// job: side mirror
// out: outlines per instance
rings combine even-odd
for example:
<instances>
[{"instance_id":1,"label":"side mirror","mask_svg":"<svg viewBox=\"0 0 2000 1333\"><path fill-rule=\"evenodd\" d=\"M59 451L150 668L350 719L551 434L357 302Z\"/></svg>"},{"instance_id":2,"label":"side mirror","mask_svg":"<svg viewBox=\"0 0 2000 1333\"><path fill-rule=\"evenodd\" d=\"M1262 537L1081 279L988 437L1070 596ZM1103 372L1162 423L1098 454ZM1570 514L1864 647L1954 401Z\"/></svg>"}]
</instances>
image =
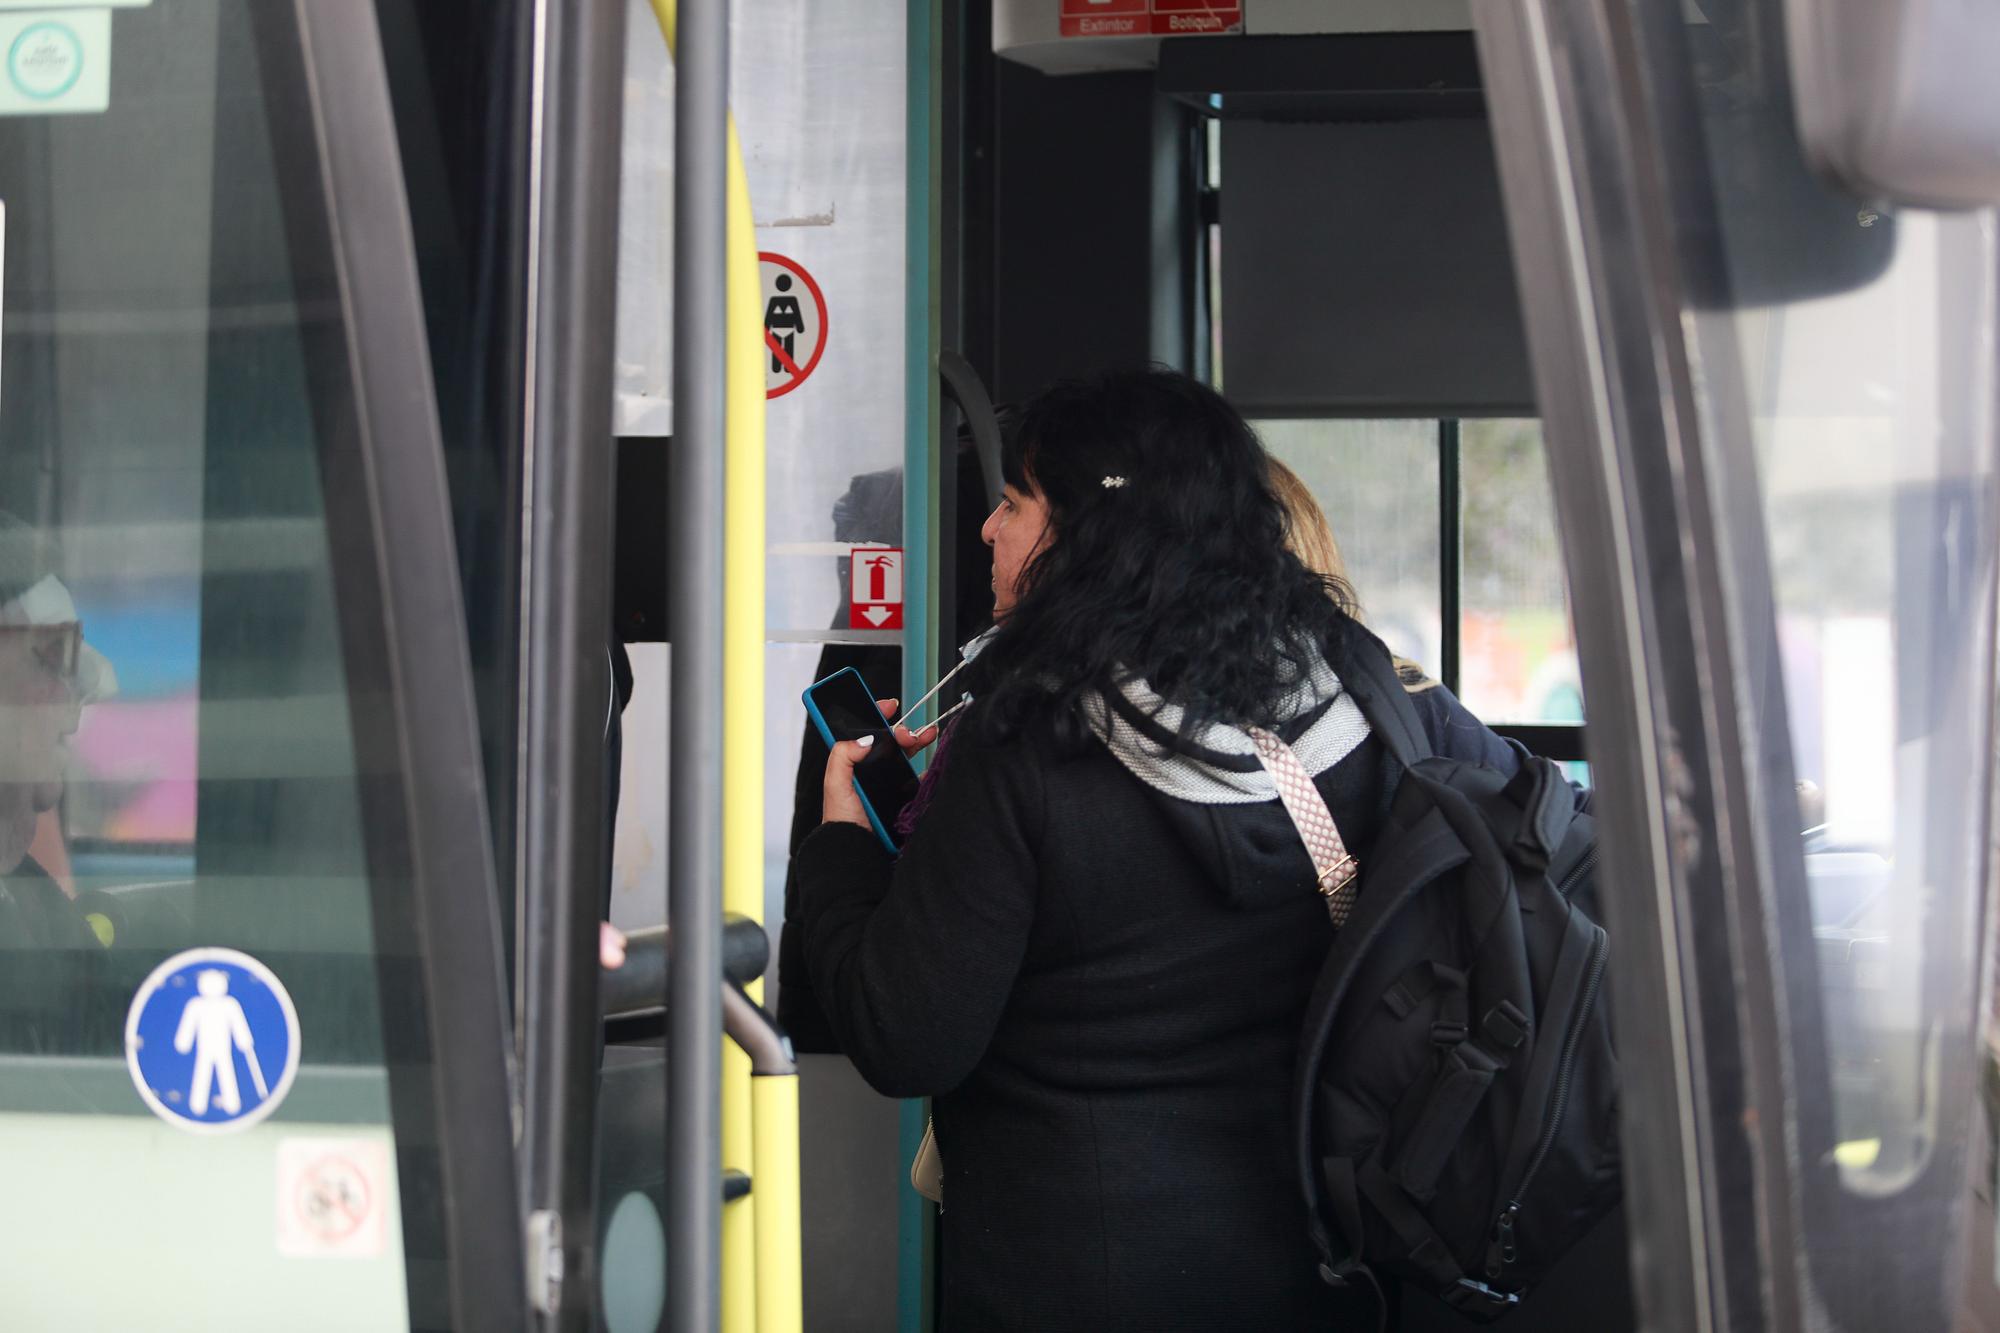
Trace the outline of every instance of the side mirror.
<instances>
[{"instance_id":1,"label":"side mirror","mask_svg":"<svg viewBox=\"0 0 2000 1333\"><path fill-rule=\"evenodd\" d=\"M1788 303L1866 286L1884 271L1897 250L1893 211L1872 207L1814 166L1798 136L1783 11L1788 0L1698 0L1699 11L1687 13L1683 36L1699 90L1706 153L1717 196L1732 203L1721 218L1730 257L1727 285L1720 291L1696 291L1697 300L1733 308ZM1816 0L1851 9L1848 0Z\"/></svg>"},{"instance_id":2,"label":"side mirror","mask_svg":"<svg viewBox=\"0 0 2000 1333\"><path fill-rule=\"evenodd\" d=\"M1811 165L1860 195L1896 204L1935 209L1968 209L2000 204L2000 44L2000 9L1985 0L1783 0L1794 107L1801 144Z\"/></svg>"}]
</instances>

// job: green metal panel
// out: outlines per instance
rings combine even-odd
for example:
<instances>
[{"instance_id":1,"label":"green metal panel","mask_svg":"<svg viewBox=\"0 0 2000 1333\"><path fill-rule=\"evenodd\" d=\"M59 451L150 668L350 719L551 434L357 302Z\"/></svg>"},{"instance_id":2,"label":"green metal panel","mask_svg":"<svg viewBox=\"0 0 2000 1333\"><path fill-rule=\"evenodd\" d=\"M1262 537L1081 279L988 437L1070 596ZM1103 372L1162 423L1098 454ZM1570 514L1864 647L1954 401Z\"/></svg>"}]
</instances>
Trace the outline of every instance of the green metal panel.
<instances>
[{"instance_id":1,"label":"green metal panel","mask_svg":"<svg viewBox=\"0 0 2000 1333\"><path fill-rule=\"evenodd\" d=\"M939 259L937 220L940 140L941 0L909 0L907 46L906 330L905 335L906 446L904 488L905 601L903 699L916 700L937 677L936 614L939 602L935 517L939 511L936 459L939 429L939 396L937 379ZM898 1333L923 1333L932 1326L931 1255L936 1210L904 1181L899 1182ZM928 1108L922 1100L909 1100L901 1108L900 1159L913 1160L924 1134Z\"/></svg>"}]
</instances>

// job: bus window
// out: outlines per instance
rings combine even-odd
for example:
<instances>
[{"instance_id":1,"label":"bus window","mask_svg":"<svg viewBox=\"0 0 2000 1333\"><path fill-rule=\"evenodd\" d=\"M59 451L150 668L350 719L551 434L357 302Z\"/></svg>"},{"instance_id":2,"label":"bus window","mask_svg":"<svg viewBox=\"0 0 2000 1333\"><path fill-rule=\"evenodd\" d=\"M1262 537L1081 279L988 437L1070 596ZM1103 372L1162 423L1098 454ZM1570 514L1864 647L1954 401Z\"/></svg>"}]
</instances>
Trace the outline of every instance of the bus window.
<instances>
[{"instance_id":1,"label":"bus window","mask_svg":"<svg viewBox=\"0 0 2000 1333\"><path fill-rule=\"evenodd\" d=\"M1269 451L1301 477L1328 517L1364 620L1396 653L1453 689L1476 715L1544 755L1565 762L1573 780L1588 781L1581 740L1584 702L1540 423L1533 418L1443 419L1266 419L1253 423Z\"/></svg>"},{"instance_id":2,"label":"bus window","mask_svg":"<svg viewBox=\"0 0 2000 1333\"><path fill-rule=\"evenodd\" d=\"M1396 653L1437 673L1440 653L1439 586L1438 422L1431 420L1261 420L1252 423L1269 451L1293 469L1320 503L1339 546L1353 592L1367 624Z\"/></svg>"},{"instance_id":3,"label":"bus window","mask_svg":"<svg viewBox=\"0 0 2000 1333\"><path fill-rule=\"evenodd\" d=\"M364 339L347 282L337 283L300 62L314 59L288 11L230 0L41 16L49 51L111 66L103 104L53 116L13 102L0 119L0 200L5 206L4 362L0 364L0 793L9 827L0 840L0 1165L11 1199L0 1225L10 1328L404 1329L452 1326L455 1305L445 1157L435 1066L461 1057L499 1069L497 972L489 981L495 1049L437 1054L417 915L426 885L409 849L403 761L380 741L406 686L383 681L377 550L354 504L365 410L345 334ZM483 826L462 860L467 882L485 895ZM510 1151L492 1161L501 1200L512 1198ZM372 25L348 17L339 41L374 42ZM436 448L432 437L411 431L397 449ZM474 912L459 923L471 935L493 925ZM491 1129L455 1120L455 1136Z\"/></svg>"},{"instance_id":4,"label":"bus window","mask_svg":"<svg viewBox=\"0 0 2000 1333\"><path fill-rule=\"evenodd\" d=\"M1473 713L1489 723L1582 723L1584 708L1554 506L1539 423L1533 419L1469 419L1459 423L1461 513L1460 649L1461 698Z\"/></svg>"}]
</instances>

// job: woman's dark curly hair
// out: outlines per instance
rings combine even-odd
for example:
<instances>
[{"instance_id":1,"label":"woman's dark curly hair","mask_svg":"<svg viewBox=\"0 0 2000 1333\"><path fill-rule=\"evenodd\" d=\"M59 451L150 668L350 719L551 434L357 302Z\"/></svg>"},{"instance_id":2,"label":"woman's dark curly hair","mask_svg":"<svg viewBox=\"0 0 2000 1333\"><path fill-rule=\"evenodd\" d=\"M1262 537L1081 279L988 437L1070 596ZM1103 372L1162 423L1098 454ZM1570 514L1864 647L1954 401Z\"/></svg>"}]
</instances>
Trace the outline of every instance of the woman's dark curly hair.
<instances>
[{"instance_id":1,"label":"woman's dark curly hair","mask_svg":"<svg viewBox=\"0 0 2000 1333\"><path fill-rule=\"evenodd\" d=\"M1347 630L1351 595L1345 586L1309 571L1288 548L1288 516L1269 485L1266 454L1252 429L1218 393L1183 374L1156 369L1110 373L1054 385L1029 404L1003 450L1002 475L1017 490L1043 497L1050 510L1050 540L1023 571L1016 601L990 647L984 710L995 733L1005 736L1045 721L1067 745L1081 744L1090 732L1082 705L1090 695L1135 677L1184 710L1183 738L1212 721L1269 726L1298 671Z\"/></svg>"}]
</instances>

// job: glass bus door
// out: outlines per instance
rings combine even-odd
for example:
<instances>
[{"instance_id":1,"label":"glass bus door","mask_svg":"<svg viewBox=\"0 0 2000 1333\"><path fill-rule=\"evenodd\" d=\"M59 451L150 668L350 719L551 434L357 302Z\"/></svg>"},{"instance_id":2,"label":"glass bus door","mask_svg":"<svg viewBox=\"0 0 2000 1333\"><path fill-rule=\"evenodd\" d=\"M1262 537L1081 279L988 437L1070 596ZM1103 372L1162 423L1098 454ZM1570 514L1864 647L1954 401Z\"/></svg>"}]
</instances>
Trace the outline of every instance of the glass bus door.
<instances>
[{"instance_id":1,"label":"glass bus door","mask_svg":"<svg viewBox=\"0 0 2000 1333\"><path fill-rule=\"evenodd\" d=\"M398 154L374 12L369 4L143 0L90 9L46 1L33 12L0 3L0 242L0 1103L8 1329L333 1329L521 1328L524 1286L493 869L443 471Z\"/></svg>"},{"instance_id":2,"label":"glass bus door","mask_svg":"<svg viewBox=\"0 0 2000 1333\"><path fill-rule=\"evenodd\" d=\"M1571 578L1605 844L1634 1264L1646 1327L1681 1330L1994 1327L1993 1055L1988 1045L1995 566L1996 214L1895 205L1814 174L1798 141L1793 94L1798 61L1782 0L1552 4L1475 7Z\"/></svg>"}]
</instances>

